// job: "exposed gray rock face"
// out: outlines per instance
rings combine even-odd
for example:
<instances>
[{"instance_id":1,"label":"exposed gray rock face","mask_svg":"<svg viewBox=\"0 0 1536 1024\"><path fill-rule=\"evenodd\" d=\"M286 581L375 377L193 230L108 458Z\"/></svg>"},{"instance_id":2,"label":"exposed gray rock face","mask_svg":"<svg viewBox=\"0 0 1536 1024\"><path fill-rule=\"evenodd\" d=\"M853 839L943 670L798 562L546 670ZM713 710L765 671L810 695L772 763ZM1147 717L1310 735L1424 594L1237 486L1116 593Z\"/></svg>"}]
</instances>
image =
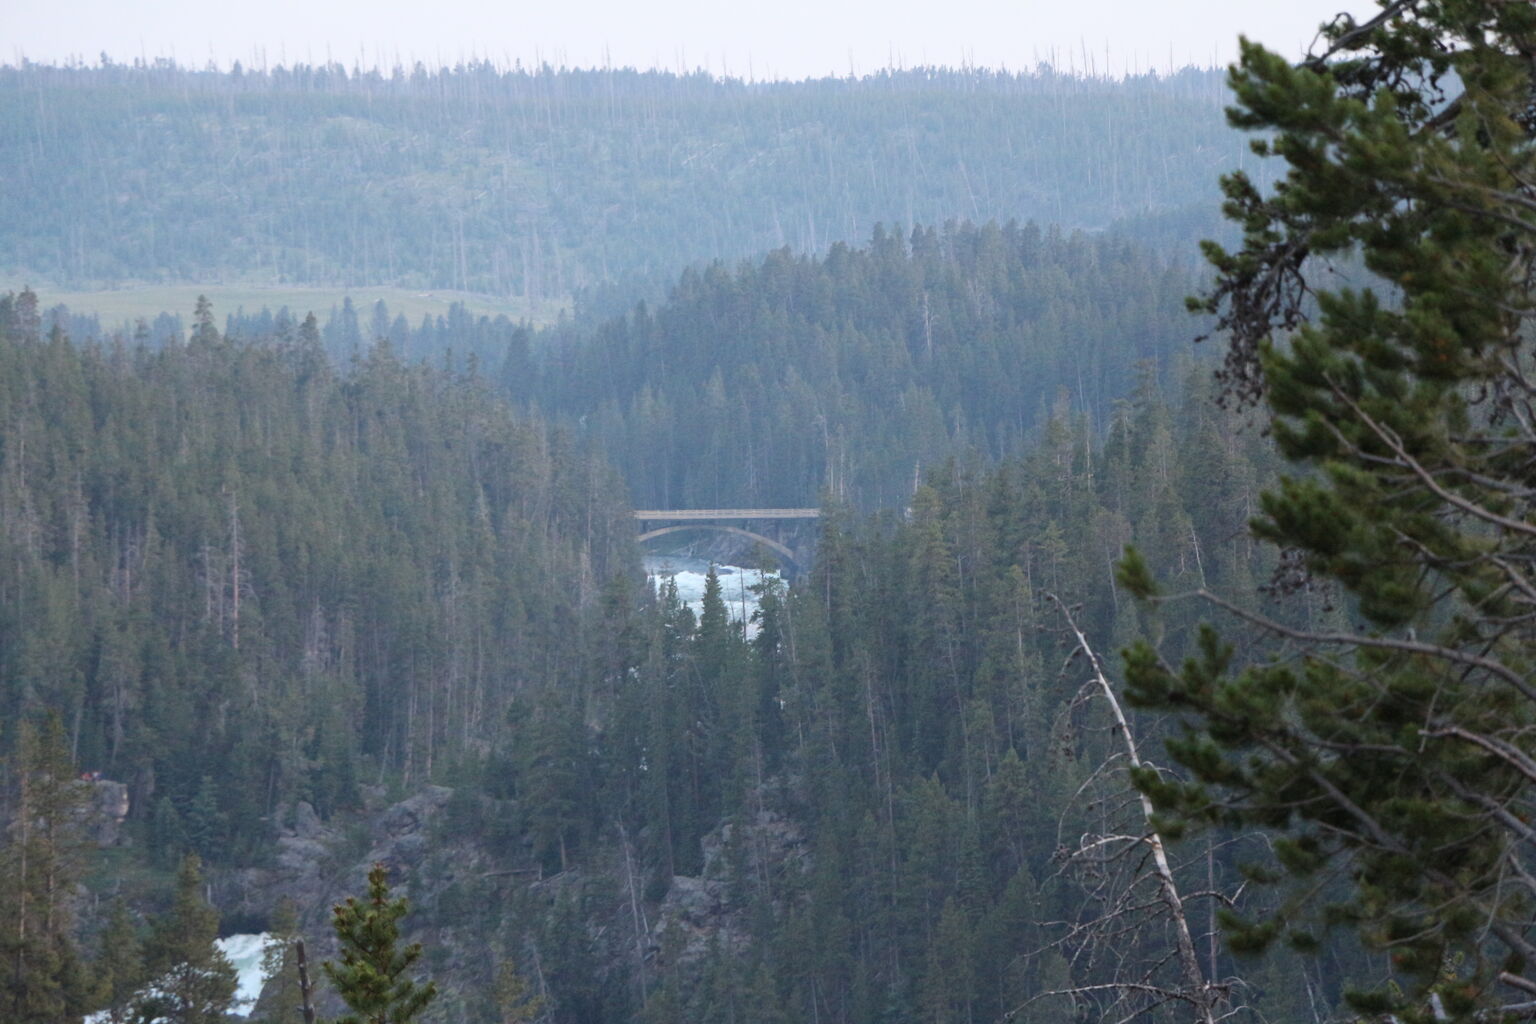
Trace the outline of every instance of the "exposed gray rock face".
<instances>
[{"instance_id":1,"label":"exposed gray rock face","mask_svg":"<svg viewBox=\"0 0 1536 1024\"><path fill-rule=\"evenodd\" d=\"M313 807L306 801L299 801L296 805L294 810L292 831L297 836L308 839L314 839L321 838L326 831Z\"/></svg>"},{"instance_id":2,"label":"exposed gray rock face","mask_svg":"<svg viewBox=\"0 0 1536 1024\"><path fill-rule=\"evenodd\" d=\"M735 954L745 947L747 938L725 898L725 885L721 882L686 876L674 876L667 894L659 909L648 955L686 968L697 963L713 949L726 954Z\"/></svg>"},{"instance_id":3,"label":"exposed gray rock face","mask_svg":"<svg viewBox=\"0 0 1536 1024\"><path fill-rule=\"evenodd\" d=\"M121 826L130 811L129 789L125 783L103 779L89 780L90 797L86 813L86 829L90 840L100 847L116 846L121 840Z\"/></svg>"},{"instance_id":4,"label":"exposed gray rock face","mask_svg":"<svg viewBox=\"0 0 1536 1024\"><path fill-rule=\"evenodd\" d=\"M593 970L611 979L642 978L660 970L701 971L712 954L738 955L748 950L753 893L803 891L803 886L786 884L810 869L806 836L796 823L770 809L715 829L702 840L703 866L698 876L673 876L664 896L649 895L625 845L628 838L591 848L565 872L543 876L526 841L489 849L479 834L464 835L452 825L467 814L480 822L517 819L515 803L486 801L455 809L453 790L433 785L390 805L379 791L366 795L364 810L343 819L322 820L313 807L301 802L275 815L275 856L267 866L226 873L216 880L215 901L223 912L262 918L286 898L297 906L313 969L336 954L330 908L362 891L367 870L375 861L386 864L394 892L411 900L405 939L424 942L430 957L423 967L444 990L441 1019L457 1023L488 1019L478 1006L500 957L510 956L527 965L531 939L572 906L580 906L580 926L593 953ZM319 1008L322 1016L340 1011L327 991Z\"/></svg>"},{"instance_id":5,"label":"exposed gray rock face","mask_svg":"<svg viewBox=\"0 0 1536 1024\"><path fill-rule=\"evenodd\" d=\"M302 801L275 816L278 826L274 864L269 868L245 869L232 875L228 889L222 887L217 894L222 909L263 916L285 898L295 903L306 925L313 920L317 930L328 935L331 906L361 892L366 873L374 862L389 867L393 886L407 890L411 883L411 869L421 866L431 845L425 832L452 796L452 789L432 785L413 796L341 829L322 821L312 805Z\"/></svg>"},{"instance_id":6,"label":"exposed gray rock face","mask_svg":"<svg viewBox=\"0 0 1536 1024\"><path fill-rule=\"evenodd\" d=\"M402 802L389 807L377 820L373 828L374 843L365 858L368 863L384 863L394 877L404 877L409 869L420 867L428 852L428 839L424 832L427 825L446 805L452 796L452 789L439 786L429 786L419 793Z\"/></svg>"},{"instance_id":7,"label":"exposed gray rock face","mask_svg":"<svg viewBox=\"0 0 1536 1024\"><path fill-rule=\"evenodd\" d=\"M800 826L774 811L762 809L739 829L734 823L726 823L703 837L704 878L727 879L730 868L728 857L735 852L745 868L760 876L789 872L802 872L809 869L806 838Z\"/></svg>"},{"instance_id":8,"label":"exposed gray rock face","mask_svg":"<svg viewBox=\"0 0 1536 1024\"><path fill-rule=\"evenodd\" d=\"M745 900L733 889L744 883L771 881L788 873L801 873L810 869L805 835L799 826L773 811L764 810L740 826L727 823L703 837L704 869L700 877L675 876L656 913L646 957L686 967L697 963L713 949L730 954L742 952L750 941L745 914Z\"/></svg>"},{"instance_id":9,"label":"exposed gray rock face","mask_svg":"<svg viewBox=\"0 0 1536 1024\"><path fill-rule=\"evenodd\" d=\"M388 837L394 837L416 834L425 823L444 807L452 796L453 790L440 786L428 786L419 793L390 807L379 816L374 827L376 832Z\"/></svg>"},{"instance_id":10,"label":"exposed gray rock face","mask_svg":"<svg viewBox=\"0 0 1536 1024\"><path fill-rule=\"evenodd\" d=\"M422 904L430 902L433 887L421 878L421 869L433 847L428 834L435 819L452 797L453 790L433 785L397 804L375 808L347 822L324 822L311 804L302 801L276 814L275 856L270 867L250 868L222 874L215 879L214 900L223 913L264 917L285 899L296 905L313 972L318 978L319 962L337 955L330 914L334 906L364 891L366 874L373 863L383 863L389 870L393 890L412 899L412 916L419 919ZM341 1009L322 984L320 1010L323 1016Z\"/></svg>"}]
</instances>

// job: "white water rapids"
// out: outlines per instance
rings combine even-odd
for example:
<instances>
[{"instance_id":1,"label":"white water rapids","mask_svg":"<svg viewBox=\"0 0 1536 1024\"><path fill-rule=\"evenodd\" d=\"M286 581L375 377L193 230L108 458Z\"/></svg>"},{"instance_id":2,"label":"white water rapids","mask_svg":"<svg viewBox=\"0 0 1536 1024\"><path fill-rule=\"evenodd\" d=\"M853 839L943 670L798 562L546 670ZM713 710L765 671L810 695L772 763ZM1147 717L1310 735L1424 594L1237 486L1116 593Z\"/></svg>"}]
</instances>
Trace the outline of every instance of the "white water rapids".
<instances>
[{"instance_id":1,"label":"white water rapids","mask_svg":"<svg viewBox=\"0 0 1536 1024\"><path fill-rule=\"evenodd\" d=\"M265 945L269 937L267 933L254 934L239 934L216 940L217 947L229 958L237 971L237 990L229 1012L233 1016L241 1018L249 1017L254 1008L266 978L262 968L262 959ZM101 1024L108 1014L104 1011L86 1016L84 1024Z\"/></svg>"},{"instance_id":2,"label":"white water rapids","mask_svg":"<svg viewBox=\"0 0 1536 1024\"><path fill-rule=\"evenodd\" d=\"M680 600L697 615L701 614L703 597L710 561L682 554L647 554L642 560L649 580L658 593L668 578L676 582ZM781 574L736 566L715 564L715 570L721 585L721 596L733 621L746 622L748 635L756 632L751 624L752 616L758 609L758 595L749 588L761 583L764 579L779 580Z\"/></svg>"},{"instance_id":3,"label":"white water rapids","mask_svg":"<svg viewBox=\"0 0 1536 1024\"><path fill-rule=\"evenodd\" d=\"M238 987L231 1011L235 1016L248 1017L252 1011L266 979L261 965L265 945L269 937L267 933L234 935L216 941L218 946L235 966L238 978Z\"/></svg>"}]
</instances>

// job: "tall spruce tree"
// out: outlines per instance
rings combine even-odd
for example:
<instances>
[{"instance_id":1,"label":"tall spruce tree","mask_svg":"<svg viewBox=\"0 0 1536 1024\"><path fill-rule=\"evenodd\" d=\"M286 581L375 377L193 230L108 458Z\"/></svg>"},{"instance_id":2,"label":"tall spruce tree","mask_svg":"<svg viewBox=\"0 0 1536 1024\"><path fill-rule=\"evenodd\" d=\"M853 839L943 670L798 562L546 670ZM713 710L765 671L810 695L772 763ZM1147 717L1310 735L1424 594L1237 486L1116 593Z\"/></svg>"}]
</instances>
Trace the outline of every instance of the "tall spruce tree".
<instances>
[{"instance_id":1,"label":"tall spruce tree","mask_svg":"<svg viewBox=\"0 0 1536 1024\"><path fill-rule=\"evenodd\" d=\"M1323 50L1298 67L1247 41L1232 76L1234 125L1269 133L1253 147L1288 164L1284 184L1266 194L1240 173L1225 179L1226 210L1246 232L1241 250L1206 247L1218 274L1213 290L1193 305L1216 315L1231 340L1224 374L1230 398L1266 403L1276 446L1296 470L1265 496L1254 530L1287 553L1276 590L1337 589L1353 628L1314 628L1291 608L1259 616L1250 601L1210 596L1260 638L1253 663L1238 666L1232 647L1207 628L1200 656L1176 668L1145 643L1128 651L1128 679L1139 702L1190 716L1194 725L1169 748L1191 775L1185 784L1140 772L1140 782L1165 810L1196 820L1273 828L1275 863L1257 874L1289 884L1276 914L1231 925L1231 945L1254 950L1280 938L1313 949L1330 921L1389 954L1392 976L1349 997L1356 1009L1407 1021L1528 1017L1536 987L1536 655L1536 399L1530 329L1536 250L1536 150L1532 143L1536 5L1490 0L1383 0L1378 16L1360 23L1345 15L1325 29ZM1369 273L1356 287L1323 287L1324 260L1360 260ZM1123 581L1150 595L1151 577L1134 552L1121 566Z\"/></svg>"}]
</instances>

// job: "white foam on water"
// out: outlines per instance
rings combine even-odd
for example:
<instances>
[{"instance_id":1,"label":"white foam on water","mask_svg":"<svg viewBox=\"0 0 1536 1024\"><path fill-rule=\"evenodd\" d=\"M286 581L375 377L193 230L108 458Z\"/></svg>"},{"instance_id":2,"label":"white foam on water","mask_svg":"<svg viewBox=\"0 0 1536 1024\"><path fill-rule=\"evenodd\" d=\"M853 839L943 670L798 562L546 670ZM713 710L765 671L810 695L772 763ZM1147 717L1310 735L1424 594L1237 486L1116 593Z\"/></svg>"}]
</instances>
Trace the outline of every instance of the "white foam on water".
<instances>
[{"instance_id":1,"label":"white foam on water","mask_svg":"<svg viewBox=\"0 0 1536 1024\"><path fill-rule=\"evenodd\" d=\"M269 937L268 933L232 935L215 941L216 946L229 958L237 971L237 989L230 1010L231 1015L242 1018L249 1017L254 1008L263 986L267 979L262 969L262 960L266 943ZM87 1016L83 1024L103 1024L108 1014L104 1011Z\"/></svg>"},{"instance_id":2,"label":"white foam on water","mask_svg":"<svg viewBox=\"0 0 1536 1024\"><path fill-rule=\"evenodd\" d=\"M217 940L216 944L234 965L237 972L238 986L231 1012L236 1016L248 1017L252 1011L266 980L261 964L266 944L269 938L268 933L234 935Z\"/></svg>"},{"instance_id":3,"label":"white foam on water","mask_svg":"<svg viewBox=\"0 0 1536 1024\"><path fill-rule=\"evenodd\" d=\"M642 560L649 579L658 594L667 579L675 580L680 600L698 616L702 610L702 602L710 563L704 560L680 555L647 555ZM757 631L751 625L751 618L758 608L758 595L749 588L762 583L764 578L779 580L780 574L735 566L715 564L715 570L720 582L722 599L732 620L747 623L749 636Z\"/></svg>"}]
</instances>

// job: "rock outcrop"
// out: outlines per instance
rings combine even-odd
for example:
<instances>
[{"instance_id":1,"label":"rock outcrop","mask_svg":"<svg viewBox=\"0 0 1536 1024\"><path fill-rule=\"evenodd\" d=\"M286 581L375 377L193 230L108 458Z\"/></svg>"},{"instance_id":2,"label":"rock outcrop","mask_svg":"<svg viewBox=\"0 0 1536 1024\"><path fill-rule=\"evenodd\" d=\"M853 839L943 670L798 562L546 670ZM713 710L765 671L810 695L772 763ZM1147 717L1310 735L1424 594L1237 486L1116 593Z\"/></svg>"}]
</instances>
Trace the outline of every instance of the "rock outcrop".
<instances>
[{"instance_id":1,"label":"rock outcrop","mask_svg":"<svg viewBox=\"0 0 1536 1024\"><path fill-rule=\"evenodd\" d=\"M803 892L803 884L786 884L810 869L806 836L798 824L771 809L716 828L704 838L701 873L671 878L664 894L646 894L622 839L589 848L571 869L544 877L523 841L488 849L491 820L517 820L513 802L482 800L458 807L453 789L431 786L393 804L375 794L361 811L327 822L303 801L276 815L275 856L267 866L223 873L216 880L214 899L224 914L262 921L284 898L295 903L314 964L337 953L329 921L334 904L361 893L366 872L374 862L387 865L394 892L411 900L406 939L424 942L429 954L421 967L444 989L443 1020L476 1020L484 1017L473 1000L483 999L502 957L527 963L541 942L557 942L572 926L583 931L592 975L622 986L659 971L682 977L699 974L711 956L741 954L751 942L751 893ZM318 1007L323 1015L339 1009L326 994ZM579 907L577 920L562 916Z\"/></svg>"},{"instance_id":2,"label":"rock outcrop","mask_svg":"<svg viewBox=\"0 0 1536 1024\"><path fill-rule=\"evenodd\" d=\"M85 814L85 827L89 838L96 846L104 848L118 845L122 839L121 827L130 810L130 799L128 786L120 782L98 778L93 778L85 781L89 788L89 797Z\"/></svg>"},{"instance_id":3,"label":"rock outcrop","mask_svg":"<svg viewBox=\"0 0 1536 1024\"><path fill-rule=\"evenodd\" d=\"M801 827L773 811L763 810L743 824L725 823L703 838L704 867L700 877L675 876L656 911L647 956L661 962L669 960L684 968L698 964L711 950L735 955L751 941L740 885L772 882L786 873L801 873L809 869L806 838Z\"/></svg>"}]
</instances>

